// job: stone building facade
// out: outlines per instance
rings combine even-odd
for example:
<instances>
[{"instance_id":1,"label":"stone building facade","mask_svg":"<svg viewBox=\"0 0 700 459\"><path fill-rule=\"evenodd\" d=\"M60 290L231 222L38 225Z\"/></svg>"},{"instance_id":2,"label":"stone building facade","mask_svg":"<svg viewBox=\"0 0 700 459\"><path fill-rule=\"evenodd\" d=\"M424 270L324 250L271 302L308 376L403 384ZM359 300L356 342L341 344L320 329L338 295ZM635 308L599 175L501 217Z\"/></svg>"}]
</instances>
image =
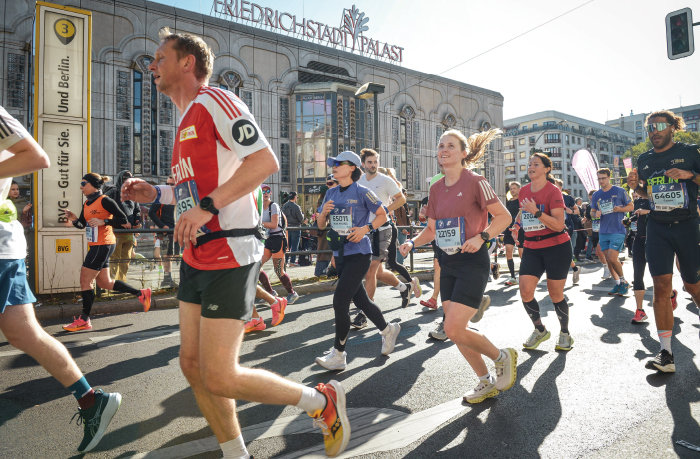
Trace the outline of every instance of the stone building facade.
<instances>
[{"instance_id":1,"label":"stone building facade","mask_svg":"<svg viewBox=\"0 0 700 459\"><path fill-rule=\"evenodd\" d=\"M370 81L384 85L386 91L378 96L379 144L382 165L395 168L413 204L428 194L427 180L438 171L435 156L437 140L445 128L454 127L468 135L492 126L502 126L503 97L498 92L407 69L386 60L355 54L296 35L289 36L218 17L204 15L144 0L55 0L55 4L92 11L91 170L111 176L126 168L152 182L163 182L169 170L178 112L169 99L156 91L147 68L158 45L158 33L162 27L201 35L217 55L210 84L232 90L249 106L280 160L281 170L269 179L275 193L299 191L305 212L314 207L318 193L329 171L324 160L345 149L357 150L374 145L374 107L372 99L359 99L353 94L363 84ZM23 122L31 124L33 67L32 50L35 4L33 0L5 1L2 29L1 84L2 104ZM505 189L501 139L493 142L480 170L501 195Z\"/></svg>"}]
</instances>

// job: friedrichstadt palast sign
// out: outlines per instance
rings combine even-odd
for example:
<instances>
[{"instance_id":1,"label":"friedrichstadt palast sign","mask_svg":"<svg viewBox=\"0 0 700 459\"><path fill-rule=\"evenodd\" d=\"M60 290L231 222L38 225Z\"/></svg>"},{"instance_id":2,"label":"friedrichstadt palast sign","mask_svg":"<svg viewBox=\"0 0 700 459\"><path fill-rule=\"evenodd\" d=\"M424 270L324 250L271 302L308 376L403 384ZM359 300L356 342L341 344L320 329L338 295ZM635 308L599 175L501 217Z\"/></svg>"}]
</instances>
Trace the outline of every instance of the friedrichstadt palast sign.
<instances>
[{"instance_id":1,"label":"friedrichstadt palast sign","mask_svg":"<svg viewBox=\"0 0 700 459\"><path fill-rule=\"evenodd\" d=\"M401 63L403 58L402 53L404 48L367 37L362 33L368 30L367 24L369 19L353 5L351 9L344 9L340 27L330 26L321 22L305 18L298 19L296 15L262 6L253 2L242 0L213 0L212 9L219 16L239 21L252 23L258 26L301 36L306 39L313 40L348 51L375 58Z\"/></svg>"}]
</instances>

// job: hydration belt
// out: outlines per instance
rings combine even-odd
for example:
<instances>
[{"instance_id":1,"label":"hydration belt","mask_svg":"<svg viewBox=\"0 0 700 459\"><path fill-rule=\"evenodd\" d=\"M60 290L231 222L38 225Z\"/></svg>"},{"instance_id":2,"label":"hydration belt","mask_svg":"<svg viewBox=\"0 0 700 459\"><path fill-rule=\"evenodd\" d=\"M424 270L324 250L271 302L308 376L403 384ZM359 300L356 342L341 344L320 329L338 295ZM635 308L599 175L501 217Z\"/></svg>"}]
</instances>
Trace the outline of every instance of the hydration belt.
<instances>
[{"instance_id":1,"label":"hydration belt","mask_svg":"<svg viewBox=\"0 0 700 459\"><path fill-rule=\"evenodd\" d=\"M563 234L564 234L568 231L564 230L563 230L559 232L550 233L545 235L535 236L530 236L525 235L525 241L539 241L543 240Z\"/></svg>"},{"instance_id":2,"label":"hydration belt","mask_svg":"<svg viewBox=\"0 0 700 459\"><path fill-rule=\"evenodd\" d=\"M254 228L241 228L216 231L210 232L197 237L195 247L199 247L203 244L216 239L231 237L255 236L259 240L265 240L265 234L261 225Z\"/></svg>"}]
</instances>

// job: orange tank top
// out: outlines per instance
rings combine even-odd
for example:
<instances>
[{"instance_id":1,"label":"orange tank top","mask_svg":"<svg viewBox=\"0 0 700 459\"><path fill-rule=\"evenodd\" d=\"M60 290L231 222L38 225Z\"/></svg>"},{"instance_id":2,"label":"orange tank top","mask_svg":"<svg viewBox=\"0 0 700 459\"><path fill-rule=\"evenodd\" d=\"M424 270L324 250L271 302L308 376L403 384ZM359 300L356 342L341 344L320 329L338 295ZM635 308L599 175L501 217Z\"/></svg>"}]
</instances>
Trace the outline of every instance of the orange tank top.
<instances>
[{"instance_id":1,"label":"orange tank top","mask_svg":"<svg viewBox=\"0 0 700 459\"><path fill-rule=\"evenodd\" d=\"M92 228L89 224L85 229L89 246L104 245L116 244L116 239L114 234L110 225L106 225ZM113 216L102 206L102 201L105 197L103 194L90 204L88 205L87 200L84 204L83 211L83 216L86 222L93 218L96 218L104 220L109 219Z\"/></svg>"}]
</instances>

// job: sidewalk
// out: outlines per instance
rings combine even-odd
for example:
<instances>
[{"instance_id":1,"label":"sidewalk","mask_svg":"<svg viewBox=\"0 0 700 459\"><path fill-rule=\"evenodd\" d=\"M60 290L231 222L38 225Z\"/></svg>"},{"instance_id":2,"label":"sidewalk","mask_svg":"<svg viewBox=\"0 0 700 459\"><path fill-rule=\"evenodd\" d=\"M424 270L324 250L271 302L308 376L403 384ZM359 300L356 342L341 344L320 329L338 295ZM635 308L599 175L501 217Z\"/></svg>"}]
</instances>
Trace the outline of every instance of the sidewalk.
<instances>
[{"instance_id":1,"label":"sidewalk","mask_svg":"<svg viewBox=\"0 0 700 459\"><path fill-rule=\"evenodd\" d=\"M157 269L149 269L150 261L132 260L127 276L127 283L137 288L149 288L153 290L151 309L165 309L177 307L176 288L160 289L164 274ZM315 264L308 266L290 266L287 270L296 291L301 295L330 291L334 289L336 279L324 279L320 280L314 276ZM36 315L39 320L60 320L69 319L80 314L82 310L82 303L79 293L76 292L74 301L64 300L57 304L51 304L51 299L42 297L35 308ZM143 307L132 295L116 294L109 292L104 292L101 298L96 298L91 314L105 314L138 312L143 311ZM432 281L433 269L432 261L433 257L432 252L414 253L414 271L410 274L417 277L422 281ZM273 265L271 260L263 266L263 270L267 273L274 288L280 294L286 294L284 287L280 284L274 271ZM172 277L176 284L179 280L179 261L172 263Z\"/></svg>"},{"instance_id":2,"label":"sidewalk","mask_svg":"<svg viewBox=\"0 0 700 459\"><path fill-rule=\"evenodd\" d=\"M126 282L137 288L145 288L150 287L153 291L151 309L168 309L177 307L176 288L163 289L159 288L164 274L157 269L148 270L149 261L132 260ZM289 266L287 271L297 292L301 295L331 291L334 289L336 279L319 279L314 276L315 264L308 266ZM105 292L101 298L96 298L91 314L107 314L137 312L143 311L142 305L133 296ZM74 302L64 301L58 304L52 304L46 299L34 309L39 320L67 320L82 313L82 302L77 291ZM423 282L432 282L433 274L433 251L414 253L414 270L410 273ZM278 281L272 263L268 262L263 267L276 291L280 294L286 294L286 290ZM499 257L500 276L509 274L504 255ZM172 275L175 282L179 281L179 262L172 262ZM519 271L520 257L514 256L515 272ZM586 261L582 265L599 263ZM619 258L624 262L624 255ZM404 262L408 265L408 259Z\"/></svg>"}]
</instances>

